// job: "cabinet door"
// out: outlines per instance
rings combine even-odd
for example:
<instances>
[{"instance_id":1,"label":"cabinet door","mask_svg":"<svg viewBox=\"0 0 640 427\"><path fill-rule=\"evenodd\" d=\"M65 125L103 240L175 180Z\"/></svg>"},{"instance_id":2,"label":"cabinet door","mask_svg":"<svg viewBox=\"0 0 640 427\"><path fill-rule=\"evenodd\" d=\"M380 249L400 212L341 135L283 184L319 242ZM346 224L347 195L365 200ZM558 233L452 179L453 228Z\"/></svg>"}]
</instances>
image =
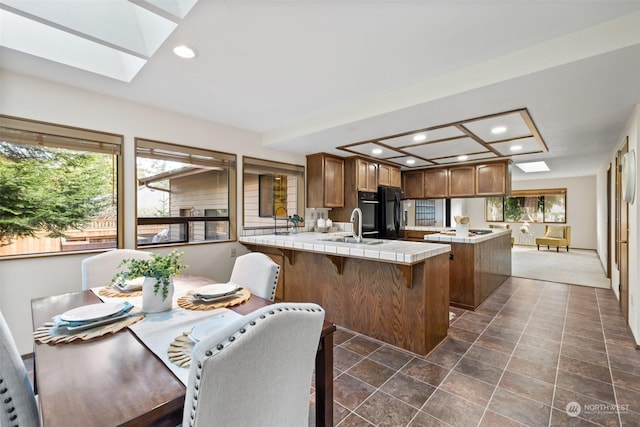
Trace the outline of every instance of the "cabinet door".
<instances>
[{"instance_id":1,"label":"cabinet door","mask_svg":"<svg viewBox=\"0 0 640 427\"><path fill-rule=\"evenodd\" d=\"M383 164L379 164L378 167L378 185L383 186L390 186L390 166Z\"/></svg>"},{"instance_id":2,"label":"cabinet door","mask_svg":"<svg viewBox=\"0 0 640 427\"><path fill-rule=\"evenodd\" d=\"M389 181L390 181L389 185L392 187L402 187L401 172L400 168L393 167L389 167Z\"/></svg>"},{"instance_id":3,"label":"cabinet door","mask_svg":"<svg viewBox=\"0 0 640 427\"><path fill-rule=\"evenodd\" d=\"M503 162L493 163L476 165L476 174L477 190L476 194L480 196L496 195L500 196L505 195L510 193L510 188L511 178L509 172L510 169L507 163Z\"/></svg>"},{"instance_id":4,"label":"cabinet door","mask_svg":"<svg viewBox=\"0 0 640 427\"><path fill-rule=\"evenodd\" d=\"M378 164L370 162L366 162L366 185L364 186L362 191L366 191L375 192L377 191L378 183Z\"/></svg>"},{"instance_id":5,"label":"cabinet door","mask_svg":"<svg viewBox=\"0 0 640 427\"><path fill-rule=\"evenodd\" d=\"M403 173L403 186L405 194L405 198L410 199L418 199L424 197L424 192L423 171L412 171Z\"/></svg>"},{"instance_id":6,"label":"cabinet door","mask_svg":"<svg viewBox=\"0 0 640 427\"><path fill-rule=\"evenodd\" d=\"M424 171L424 198L444 198L448 197L448 169L428 169Z\"/></svg>"},{"instance_id":7,"label":"cabinet door","mask_svg":"<svg viewBox=\"0 0 640 427\"><path fill-rule=\"evenodd\" d=\"M466 197L475 195L475 167L471 165L469 166L465 166L453 167L449 169L449 197Z\"/></svg>"},{"instance_id":8,"label":"cabinet door","mask_svg":"<svg viewBox=\"0 0 640 427\"><path fill-rule=\"evenodd\" d=\"M324 183L324 207L342 207L344 204L344 160L339 158L331 157L325 157L324 162L324 175L323 179Z\"/></svg>"}]
</instances>

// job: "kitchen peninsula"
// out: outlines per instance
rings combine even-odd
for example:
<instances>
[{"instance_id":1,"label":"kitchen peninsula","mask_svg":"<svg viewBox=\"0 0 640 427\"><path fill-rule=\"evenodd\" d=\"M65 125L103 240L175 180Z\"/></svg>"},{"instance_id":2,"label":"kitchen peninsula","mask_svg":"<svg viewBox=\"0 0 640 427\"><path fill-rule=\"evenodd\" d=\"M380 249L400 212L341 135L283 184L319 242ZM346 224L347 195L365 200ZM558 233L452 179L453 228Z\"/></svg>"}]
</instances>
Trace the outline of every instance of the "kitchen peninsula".
<instances>
[{"instance_id":1,"label":"kitchen peninsula","mask_svg":"<svg viewBox=\"0 0 640 427\"><path fill-rule=\"evenodd\" d=\"M343 243L343 235L307 232L287 235L240 236L239 241L251 250L265 253L280 264L283 288L282 299L286 301L316 302L326 310L326 318L335 324L418 354L425 355L435 348L446 336L449 323L449 244L407 242L396 240L365 239L363 243Z\"/></svg>"}]
</instances>

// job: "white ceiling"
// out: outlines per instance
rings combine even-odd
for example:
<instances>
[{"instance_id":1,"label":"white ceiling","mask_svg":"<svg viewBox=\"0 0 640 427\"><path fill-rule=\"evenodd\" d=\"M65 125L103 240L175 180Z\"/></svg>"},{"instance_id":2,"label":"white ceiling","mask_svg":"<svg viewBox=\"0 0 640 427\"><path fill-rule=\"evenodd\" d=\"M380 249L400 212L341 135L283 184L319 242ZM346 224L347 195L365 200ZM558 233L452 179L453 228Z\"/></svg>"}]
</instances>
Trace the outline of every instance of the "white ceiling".
<instances>
[{"instance_id":1,"label":"white ceiling","mask_svg":"<svg viewBox=\"0 0 640 427\"><path fill-rule=\"evenodd\" d=\"M552 171L527 175L532 179L593 174L617 143L625 122L640 99L640 1L432 1L351 0L347 1L200 0L129 84L6 48L0 48L1 68L257 132L269 147L303 154L324 151L345 155L335 147L523 108L528 111L550 151L522 157L516 161L546 160ZM196 60L186 60L175 57L171 48L184 42L199 51ZM58 0L61 9L73 7L74 0ZM514 168L514 180L525 176Z\"/></svg>"}]
</instances>

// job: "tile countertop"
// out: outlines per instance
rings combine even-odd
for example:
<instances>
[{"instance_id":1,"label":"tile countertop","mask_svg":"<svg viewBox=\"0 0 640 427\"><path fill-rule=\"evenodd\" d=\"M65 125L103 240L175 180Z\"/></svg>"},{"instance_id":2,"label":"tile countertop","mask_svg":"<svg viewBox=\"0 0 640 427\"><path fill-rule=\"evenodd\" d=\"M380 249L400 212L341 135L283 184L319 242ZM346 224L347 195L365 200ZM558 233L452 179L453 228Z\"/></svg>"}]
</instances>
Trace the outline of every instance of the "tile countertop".
<instances>
[{"instance_id":1,"label":"tile countertop","mask_svg":"<svg viewBox=\"0 0 640 427\"><path fill-rule=\"evenodd\" d=\"M471 232L468 237L459 237L455 235L455 231L450 234L441 234L443 233L429 234L424 236L425 241L434 242L459 243L468 243L473 244L478 243L498 237L507 234L511 235L512 230L492 229L481 229L484 230L490 230L493 232L488 234L473 235Z\"/></svg>"},{"instance_id":2,"label":"tile countertop","mask_svg":"<svg viewBox=\"0 0 640 427\"><path fill-rule=\"evenodd\" d=\"M451 246L446 244L411 242L400 240L383 240L383 243L370 245L364 244L335 242L321 240L334 237L351 236L351 233L324 233L302 232L297 234L283 235L242 236L238 238L241 243L253 244L263 246L269 246L349 257L371 259L400 264L414 264L431 257L441 254L450 252Z\"/></svg>"}]
</instances>

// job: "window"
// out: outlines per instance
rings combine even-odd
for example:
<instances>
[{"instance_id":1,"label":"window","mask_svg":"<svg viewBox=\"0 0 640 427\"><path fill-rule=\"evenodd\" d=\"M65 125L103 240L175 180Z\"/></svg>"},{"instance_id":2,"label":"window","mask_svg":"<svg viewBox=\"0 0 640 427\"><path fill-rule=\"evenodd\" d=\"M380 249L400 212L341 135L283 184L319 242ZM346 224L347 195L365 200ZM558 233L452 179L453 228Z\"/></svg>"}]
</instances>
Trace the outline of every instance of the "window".
<instances>
[{"instance_id":1,"label":"window","mask_svg":"<svg viewBox=\"0 0 640 427\"><path fill-rule=\"evenodd\" d=\"M243 222L244 228L275 228L277 220L281 220L277 225L285 227L285 219L296 214L303 216L304 208L304 166L295 165L260 159L243 157Z\"/></svg>"},{"instance_id":2,"label":"window","mask_svg":"<svg viewBox=\"0 0 640 427\"><path fill-rule=\"evenodd\" d=\"M228 241L236 239L235 223L236 213L236 155L136 138L137 210L137 245L144 246Z\"/></svg>"},{"instance_id":3,"label":"window","mask_svg":"<svg viewBox=\"0 0 640 427\"><path fill-rule=\"evenodd\" d=\"M436 226L436 201L432 199L423 199L415 201L415 226Z\"/></svg>"},{"instance_id":4,"label":"window","mask_svg":"<svg viewBox=\"0 0 640 427\"><path fill-rule=\"evenodd\" d=\"M501 221L511 222L566 223L566 189L562 189L526 190L513 191L511 197L491 197L485 198L485 218L487 222Z\"/></svg>"},{"instance_id":5,"label":"window","mask_svg":"<svg viewBox=\"0 0 640 427\"><path fill-rule=\"evenodd\" d=\"M121 183L122 160L120 155L123 136L5 116L0 116L0 256L13 256L47 254L94 249L121 247L123 240L121 234Z\"/></svg>"}]
</instances>

